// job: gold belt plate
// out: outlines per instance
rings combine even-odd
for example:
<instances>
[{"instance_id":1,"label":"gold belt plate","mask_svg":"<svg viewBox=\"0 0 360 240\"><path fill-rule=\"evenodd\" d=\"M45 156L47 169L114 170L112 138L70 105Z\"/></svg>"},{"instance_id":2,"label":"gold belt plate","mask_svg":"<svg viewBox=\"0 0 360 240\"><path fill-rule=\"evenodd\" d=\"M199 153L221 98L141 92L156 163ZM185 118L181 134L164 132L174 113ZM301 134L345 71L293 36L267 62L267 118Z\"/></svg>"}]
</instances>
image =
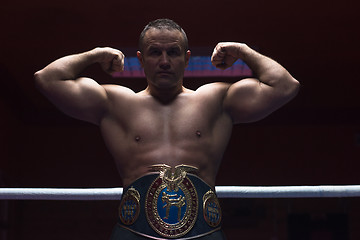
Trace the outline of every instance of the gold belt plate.
<instances>
[{"instance_id":1,"label":"gold belt plate","mask_svg":"<svg viewBox=\"0 0 360 240\"><path fill-rule=\"evenodd\" d=\"M171 167L165 165L160 171L159 177L154 180L147 191L145 203L145 210L147 219L150 226L161 236L169 238L177 238L185 235L191 230L197 220L198 210L198 195L196 189L190 179L186 176L188 167L182 165L175 167L174 172Z\"/></svg>"}]
</instances>

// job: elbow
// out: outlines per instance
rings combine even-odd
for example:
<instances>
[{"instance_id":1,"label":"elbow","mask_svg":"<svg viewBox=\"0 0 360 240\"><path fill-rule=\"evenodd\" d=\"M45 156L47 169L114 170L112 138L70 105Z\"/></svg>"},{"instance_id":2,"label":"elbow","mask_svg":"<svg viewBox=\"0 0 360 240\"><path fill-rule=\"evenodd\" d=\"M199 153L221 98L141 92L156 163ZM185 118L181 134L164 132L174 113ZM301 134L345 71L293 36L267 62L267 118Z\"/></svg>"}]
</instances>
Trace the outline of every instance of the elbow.
<instances>
[{"instance_id":1,"label":"elbow","mask_svg":"<svg viewBox=\"0 0 360 240\"><path fill-rule=\"evenodd\" d=\"M297 95L300 89L300 84L298 80L293 77L290 73L285 70L285 71L280 72L282 71L277 72L278 76L277 75L279 90L283 93L284 97L289 98L291 99Z\"/></svg>"},{"instance_id":2,"label":"elbow","mask_svg":"<svg viewBox=\"0 0 360 240\"><path fill-rule=\"evenodd\" d=\"M40 76L42 76L41 71L40 69L39 71L35 72L34 75L34 80L35 84L39 84L37 83L40 82L42 77Z\"/></svg>"},{"instance_id":3,"label":"elbow","mask_svg":"<svg viewBox=\"0 0 360 240\"><path fill-rule=\"evenodd\" d=\"M291 100L296 97L300 89L300 84L295 78L291 77L292 78L288 79L287 84L284 85L282 89L282 93L283 97L285 100L287 102Z\"/></svg>"},{"instance_id":4,"label":"elbow","mask_svg":"<svg viewBox=\"0 0 360 240\"><path fill-rule=\"evenodd\" d=\"M293 97L295 97L298 93L300 89L300 85L299 80L298 82L295 78L291 77L291 83L289 89L290 95Z\"/></svg>"},{"instance_id":5,"label":"elbow","mask_svg":"<svg viewBox=\"0 0 360 240\"><path fill-rule=\"evenodd\" d=\"M41 89L44 87L44 78L43 74L44 75L42 70L40 70L34 73L34 81L36 88Z\"/></svg>"},{"instance_id":6,"label":"elbow","mask_svg":"<svg viewBox=\"0 0 360 240\"><path fill-rule=\"evenodd\" d=\"M288 76L283 77L279 83L276 88L277 88L280 97L281 96L285 101L289 101L295 97L298 93L300 89L300 83L296 79L291 76L287 75Z\"/></svg>"}]
</instances>

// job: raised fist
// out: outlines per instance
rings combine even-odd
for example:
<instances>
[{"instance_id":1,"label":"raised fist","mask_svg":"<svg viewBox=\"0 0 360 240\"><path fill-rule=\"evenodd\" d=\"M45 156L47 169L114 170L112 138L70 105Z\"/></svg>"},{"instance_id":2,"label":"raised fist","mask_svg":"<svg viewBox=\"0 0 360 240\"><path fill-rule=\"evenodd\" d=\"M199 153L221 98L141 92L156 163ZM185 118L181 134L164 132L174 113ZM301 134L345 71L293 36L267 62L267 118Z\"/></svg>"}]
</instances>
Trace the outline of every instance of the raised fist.
<instances>
[{"instance_id":1,"label":"raised fist","mask_svg":"<svg viewBox=\"0 0 360 240\"><path fill-rule=\"evenodd\" d=\"M241 47L241 43L229 42L221 42L223 43L218 43L216 47L215 47L211 58L212 64L216 67L220 69L225 69L231 67L239 58L239 48Z\"/></svg>"},{"instance_id":2,"label":"raised fist","mask_svg":"<svg viewBox=\"0 0 360 240\"><path fill-rule=\"evenodd\" d=\"M124 69L124 58L125 58L124 54L120 51L116 49L106 47L104 48L96 48L92 51L94 51L96 55L98 60L97 61L101 66L104 71L110 74L111 74L115 72L122 72Z\"/></svg>"}]
</instances>

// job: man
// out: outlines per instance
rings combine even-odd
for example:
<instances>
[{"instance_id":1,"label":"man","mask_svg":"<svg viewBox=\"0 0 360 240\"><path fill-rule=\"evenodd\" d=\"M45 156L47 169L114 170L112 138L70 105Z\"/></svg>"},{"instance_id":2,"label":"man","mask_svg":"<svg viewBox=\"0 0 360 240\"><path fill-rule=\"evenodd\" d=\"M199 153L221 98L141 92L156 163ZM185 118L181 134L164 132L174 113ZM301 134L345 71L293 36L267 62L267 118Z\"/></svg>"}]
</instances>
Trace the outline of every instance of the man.
<instances>
[{"instance_id":1,"label":"man","mask_svg":"<svg viewBox=\"0 0 360 240\"><path fill-rule=\"evenodd\" d=\"M106 144L114 158L124 185L124 192L119 210L119 222L115 227L112 239L173 238L190 239L200 237L204 239L223 239L221 231L221 210L214 191L216 174L224 151L230 137L233 124L257 121L265 117L292 99L298 91L299 84L281 65L249 48L245 43L219 43L215 48L211 58L213 65L221 69L229 68L237 59L242 59L252 70L257 78L244 79L232 84L219 82L205 85L194 91L183 87L183 76L190 57L186 35L182 28L169 19L161 19L148 23L140 37L137 56L144 70L148 84L146 90L136 93L127 88L117 85L100 85L92 79L78 76L86 67L98 62L107 73L123 71L124 57L121 51L110 48L96 48L90 51L60 58L35 74L36 85L60 110L73 117L96 124L100 127Z\"/></svg>"}]
</instances>

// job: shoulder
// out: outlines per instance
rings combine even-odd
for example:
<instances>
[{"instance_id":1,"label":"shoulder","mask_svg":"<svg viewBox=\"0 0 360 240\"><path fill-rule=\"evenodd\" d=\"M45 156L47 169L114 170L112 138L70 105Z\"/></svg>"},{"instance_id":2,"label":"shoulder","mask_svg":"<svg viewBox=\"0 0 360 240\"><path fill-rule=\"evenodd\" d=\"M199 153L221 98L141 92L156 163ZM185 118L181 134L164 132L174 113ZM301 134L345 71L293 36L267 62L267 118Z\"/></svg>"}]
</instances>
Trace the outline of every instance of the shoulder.
<instances>
[{"instance_id":1,"label":"shoulder","mask_svg":"<svg viewBox=\"0 0 360 240\"><path fill-rule=\"evenodd\" d=\"M129 88L118 85L110 85L106 84L108 85L102 85L102 86L106 92L107 97L108 115L109 116L110 116L116 113L121 112L127 111L133 107L136 102L137 96L135 92Z\"/></svg>"},{"instance_id":2,"label":"shoulder","mask_svg":"<svg viewBox=\"0 0 360 240\"><path fill-rule=\"evenodd\" d=\"M136 96L135 92L129 88L118 85L112 85L108 84L110 85L102 85L106 92L108 99L110 102L114 101L118 101L122 99L125 99L130 100L131 98L135 98Z\"/></svg>"},{"instance_id":3,"label":"shoulder","mask_svg":"<svg viewBox=\"0 0 360 240\"><path fill-rule=\"evenodd\" d=\"M212 83L206 84L198 88L195 92L196 94L203 95L210 97L217 98L223 98L226 94L231 84L227 83L219 82L216 82Z\"/></svg>"},{"instance_id":4,"label":"shoulder","mask_svg":"<svg viewBox=\"0 0 360 240\"><path fill-rule=\"evenodd\" d=\"M226 97L228 90L231 85L232 84L220 82L215 82L213 83L205 84L194 91L193 94L195 102L196 105L201 106L202 111L209 111L219 113L225 113L224 110L224 100Z\"/></svg>"},{"instance_id":5,"label":"shoulder","mask_svg":"<svg viewBox=\"0 0 360 240\"><path fill-rule=\"evenodd\" d=\"M226 97L228 90L231 85L232 84L220 82L216 82L212 83L206 84L198 88L194 93L197 99L208 106L212 106L216 108L216 109L221 108L222 110L223 106L224 100Z\"/></svg>"},{"instance_id":6,"label":"shoulder","mask_svg":"<svg viewBox=\"0 0 360 240\"><path fill-rule=\"evenodd\" d=\"M108 94L116 94L114 95L123 94L135 94L135 92L129 88L118 85L112 84L105 84L107 85L102 85L104 89L105 89Z\"/></svg>"}]
</instances>

